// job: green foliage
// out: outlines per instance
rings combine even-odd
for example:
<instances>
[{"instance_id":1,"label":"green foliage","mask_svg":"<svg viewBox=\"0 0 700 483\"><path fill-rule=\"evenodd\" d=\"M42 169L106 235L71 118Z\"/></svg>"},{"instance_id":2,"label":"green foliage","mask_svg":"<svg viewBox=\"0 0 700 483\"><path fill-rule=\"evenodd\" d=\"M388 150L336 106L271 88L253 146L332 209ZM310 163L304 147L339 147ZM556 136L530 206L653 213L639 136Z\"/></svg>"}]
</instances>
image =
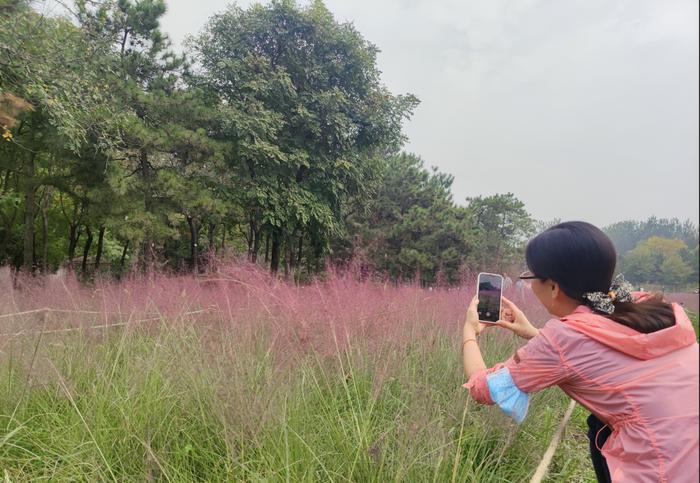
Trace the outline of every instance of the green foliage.
<instances>
[{"instance_id":1,"label":"green foliage","mask_svg":"<svg viewBox=\"0 0 700 483\"><path fill-rule=\"evenodd\" d=\"M638 243L636 247L628 252L622 259L621 267L627 278L635 284L645 284L649 283L677 287L692 283L697 283L697 270L693 269L694 264L693 256L697 261L697 247L692 253L683 241L678 239L671 239L653 236Z\"/></svg>"},{"instance_id":2,"label":"green foliage","mask_svg":"<svg viewBox=\"0 0 700 483\"><path fill-rule=\"evenodd\" d=\"M138 259L145 270L164 259L177 268L184 256L197 271L200 226L209 228L208 248L212 250L217 226L223 226L221 245L227 232L244 233L252 260L256 259L263 237L272 238L271 268L276 271L283 251L285 270L306 256L308 268L326 255L330 238L344 233L344 211L359 198L367 198L381 168L381 156L397 151L404 140L400 125L417 103L413 96L393 96L380 84L375 49L350 25L337 23L320 2L303 8L290 1L242 9L234 8L213 18L194 49L200 69L192 74L185 59L174 54L159 25L166 6L162 0L99 2L76 0L71 19L42 17L22 2L10 4L2 20L0 91L3 123L2 190L2 258L31 270L40 262L46 270L62 261L48 256L62 245L71 264L77 253L79 240L84 240L82 267L86 271L95 233L100 232L94 263L97 269L107 235L123 247L119 270L127 258ZM43 254L37 254L36 237L42 212L44 230L57 222L64 227L44 236ZM189 239L189 257L179 247L179 241ZM49 186L55 188L54 197L44 196ZM63 231L68 241L52 236ZM61 210L50 209L57 199Z\"/></svg>"},{"instance_id":3,"label":"green foliage","mask_svg":"<svg viewBox=\"0 0 700 483\"><path fill-rule=\"evenodd\" d=\"M417 279L424 285L452 285L460 282L474 270L503 271L520 262L523 243L532 232L534 223L521 201L509 194L469 199L468 207L459 207L453 202L451 192L452 176L425 168L422 158L409 154L402 154L388 159L379 184L375 188L376 195L365 211L359 205L348 216L348 236L335 241L334 252L340 259L351 259L363 269L369 268L403 281Z\"/></svg>"},{"instance_id":4,"label":"green foliage","mask_svg":"<svg viewBox=\"0 0 700 483\"><path fill-rule=\"evenodd\" d=\"M623 259L622 270L629 281L640 283L654 279L658 280L656 272L656 258L650 248L638 245L638 247L628 252Z\"/></svg>"},{"instance_id":5,"label":"green foliage","mask_svg":"<svg viewBox=\"0 0 700 483\"><path fill-rule=\"evenodd\" d=\"M474 221L481 242L478 248L479 267L494 267L499 271L514 265L522 265L522 255L519 250L528 237L534 234L535 222L526 210L523 203L511 193L482 197L468 198L468 210Z\"/></svg>"},{"instance_id":6,"label":"green foliage","mask_svg":"<svg viewBox=\"0 0 700 483\"><path fill-rule=\"evenodd\" d=\"M692 273L692 270L683 260L678 253L674 253L664 259L659 269L662 283L671 286L677 286L686 282Z\"/></svg>"},{"instance_id":7,"label":"green foliage","mask_svg":"<svg viewBox=\"0 0 700 483\"><path fill-rule=\"evenodd\" d=\"M250 260L303 281L323 270L326 260L403 281L416 280L425 285L456 285L473 270L510 271L521 269L523 245L536 227L521 201L511 193L467 199L467 206L458 206L451 198L452 176L425 168L422 159L400 152L405 140L401 127L419 103L413 95L394 95L381 83L377 60L378 48L362 37L352 24L337 22L321 1L301 5L293 0L277 0L243 9L235 5L212 17L201 34L189 40L188 58L174 53L159 24L167 6L163 0L73 1L65 10L67 16L45 16L34 11L28 1L13 0L0 6L0 261L28 271L72 267L88 278L95 272L163 268L199 270L210 255L246 254ZM687 246L661 256L651 248L641 248L624 259L633 279L677 285L698 278L697 229L689 222L651 218L645 222L622 222L607 228L622 254L653 234L684 240ZM555 221L537 224L540 230Z\"/></svg>"},{"instance_id":8,"label":"green foliage","mask_svg":"<svg viewBox=\"0 0 700 483\"><path fill-rule=\"evenodd\" d=\"M470 258L473 241L470 220L465 210L454 205L451 194L452 177L436 170L428 171L419 157L408 154L402 154L388 159L374 198L365 211L361 205L356 206L354 212L348 214L348 237L334 241L335 254L342 259L354 257L364 268L370 268L402 280L412 280L418 275L422 284L454 284L460 282L464 268Z\"/></svg>"},{"instance_id":9,"label":"green foliage","mask_svg":"<svg viewBox=\"0 0 700 483\"><path fill-rule=\"evenodd\" d=\"M90 135L98 136L100 142L107 142L108 138L105 134L114 129L120 113L114 109L112 94L104 79L112 75L111 64L103 61L108 47L103 41L86 37L82 31L65 18L48 18L24 7L12 15L0 17L0 90L13 94L27 102L35 113L14 129L14 142L21 144L26 138L25 148L40 148L43 142L60 143L60 147L74 152L87 143Z\"/></svg>"},{"instance_id":10,"label":"green foliage","mask_svg":"<svg viewBox=\"0 0 700 483\"><path fill-rule=\"evenodd\" d=\"M636 247L638 243L653 236L671 239L678 239L683 241L688 247L698 246L698 227L689 220L682 222L677 219L668 219L653 217L653 216L645 221L636 221L628 220L615 223L604 228L604 230L613 241L620 257L624 256L626 253Z\"/></svg>"},{"instance_id":11,"label":"green foliage","mask_svg":"<svg viewBox=\"0 0 700 483\"><path fill-rule=\"evenodd\" d=\"M2 199L21 200L19 211L14 203L2 203L4 231L9 236L3 240L1 258L31 270L37 262L36 245L37 231L42 231L44 245L49 244L47 227L53 223L46 217L57 210L50 210L55 190L83 200L88 191L101 182L103 162L116 144L116 136L125 118L110 83L114 72L113 65L109 60L109 45L101 39L88 37L84 31L65 18L46 18L25 6L0 19L0 90L23 105L15 110L6 141L0 144L0 170L3 180ZM53 248L44 246L41 264L47 270Z\"/></svg>"},{"instance_id":12,"label":"green foliage","mask_svg":"<svg viewBox=\"0 0 700 483\"><path fill-rule=\"evenodd\" d=\"M392 96L380 83L376 60L376 48L363 39L351 24L338 24L320 1L302 9L290 1L253 6L248 11L235 6L212 18L204 32L191 44L201 69L194 82L214 92L226 107L224 114L230 129L220 135L233 143L233 168L242 188L239 198L249 217L249 251L252 258L256 258L262 236L272 237L272 252L279 252L283 241L288 245L306 237L317 258L324 255L330 238L344 232L342 212L354 197L363 197L377 174L375 156L398 150L402 143L401 124L418 102L411 96ZM272 253L272 269L276 270L279 253Z\"/></svg>"},{"instance_id":13,"label":"green foliage","mask_svg":"<svg viewBox=\"0 0 700 483\"><path fill-rule=\"evenodd\" d=\"M690 310L686 309L686 311L692 324L696 334L696 337L700 339L700 327L698 319L698 315L697 313Z\"/></svg>"}]
</instances>

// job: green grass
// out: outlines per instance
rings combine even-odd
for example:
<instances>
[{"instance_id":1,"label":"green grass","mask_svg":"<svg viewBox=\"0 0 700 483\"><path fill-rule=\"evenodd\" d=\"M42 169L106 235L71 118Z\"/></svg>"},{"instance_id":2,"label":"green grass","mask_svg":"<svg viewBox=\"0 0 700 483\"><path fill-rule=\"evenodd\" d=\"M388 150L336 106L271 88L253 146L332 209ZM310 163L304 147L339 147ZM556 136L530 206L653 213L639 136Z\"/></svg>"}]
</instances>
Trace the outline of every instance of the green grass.
<instances>
[{"instance_id":1,"label":"green grass","mask_svg":"<svg viewBox=\"0 0 700 483\"><path fill-rule=\"evenodd\" d=\"M569 401L556 387L534 395L526 422L518 428L495 407L478 406L464 391L461 363L453 336L429 323L400 340L377 332L356 337L347 349L290 349L290 344L270 347L275 336L269 324L252 328L199 323L196 330L168 323L142 331L111 329L105 334L46 335L32 339L6 339L0 347L0 477L10 481L315 481L409 481L510 482L529 481L560 422ZM546 482L595 482L588 452L586 410L577 405L553 459ZM485 334L481 343L488 365L507 358L519 343L514 337L495 332ZM698 314L688 311L694 326L698 331Z\"/></svg>"},{"instance_id":2,"label":"green grass","mask_svg":"<svg viewBox=\"0 0 700 483\"><path fill-rule=\"evenodd\" d=\"M597 482L592 466L589 453L589 441L587 435L588 428L586 420L589 415L589 411L577 404L567 425L564 433L551 464L545 481L550 482L593 483Z\"/></svg>"},{"instance_id":3,"label":"green grass","mask_svg":"<svg viewBox=\"0 0 700 483\"><path fill-rule=\"evenodd\" d=\"M388 342L370 349L359 342L349 350L325 356L312 352L284 356L268 350L267 337L244 336L233 332L203 334L179 328L145 333L114 333L103 337L70 336L6 344L0 364L0 470L11 481L110 481L437 481L484 482L527 481L535 469L569 402L557 388L535 395L527 420L519 429L495 408L479 406L468 400L463 384L459 358L452 339L434 332L405 345ZM592 481L581 436L581 413L579 409L552 466L553 481ZM511 352L513 347L492 345L489 355L494 361Z\"/></svg>"},{"instance_id":4,"label":"green grass","mask_svg":"<svg viewBox=\"0 0 700 483\"><path fill-rule=\"evenodd\" d=\"M686 313L687 313L696 333L696 337L700 337L700 330L698 322L698 314L692 310L686 309Z\"/></svg>"}]
</instances>

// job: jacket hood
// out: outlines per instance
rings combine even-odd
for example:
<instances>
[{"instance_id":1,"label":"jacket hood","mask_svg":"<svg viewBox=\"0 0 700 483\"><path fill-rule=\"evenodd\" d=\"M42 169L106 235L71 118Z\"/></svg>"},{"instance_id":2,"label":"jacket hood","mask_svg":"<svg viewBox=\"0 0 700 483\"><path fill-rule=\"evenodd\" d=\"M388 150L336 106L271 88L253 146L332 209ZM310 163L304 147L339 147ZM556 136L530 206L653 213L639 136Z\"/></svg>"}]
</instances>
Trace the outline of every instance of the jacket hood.
<instances>
[{"instance_id":1,"label":"jacket hood","mask_svg":"<svg viewBox=\"0 0 700 483\"><path fill-rule=\"evenodd\" d=\"M652 333L645 334L618 323L594 312L589 307L582 305L576 308L573 313L559 319L573 329L584 334L601 343L618 351L639 359L646 360L656 358L692 344L697 343L695 332L689 318L684 310L680 305L672 303L676 323L672 326ZM644 299L645 295L635 294L637 303Z\"/></svg>"}]
</instances>

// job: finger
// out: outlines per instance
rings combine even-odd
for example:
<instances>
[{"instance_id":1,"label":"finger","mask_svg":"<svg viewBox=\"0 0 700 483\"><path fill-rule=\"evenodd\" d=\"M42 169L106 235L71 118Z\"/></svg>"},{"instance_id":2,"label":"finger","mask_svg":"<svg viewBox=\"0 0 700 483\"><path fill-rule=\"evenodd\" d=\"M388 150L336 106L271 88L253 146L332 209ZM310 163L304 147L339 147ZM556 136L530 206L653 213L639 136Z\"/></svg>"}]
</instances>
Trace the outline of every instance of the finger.
<instances>
[{"instance_id":1,"label":"finger","mask_svg":"<svg viewBox=\"0 0 700 483\"><path fill-rule=\"evenodd\" d=\"M476 308L478 304L478 300L477 296L474 296L470 303L469 308L470 309L474 309Z\"/></svg>"},{"instance_id":2,"label":"finger","mask_svg":"<svg viewBox=\"0 0 700 483\"><path fill-rule=\"evenodd\" d=\"M517 309L518 311L517 305L508 299L506 297L502 296L502 301L515 313Z\"/></svg>"},{"instance_id":3,"label":"finger","mask_svg":"<svg viewBox=\"0 0 700 483\"><path fill-rule=\"evenodd\" d=\"M512 310L508 308L503 308L500 315L500 319L507 320L514 318Z\"/></svg>"}]
</instances>

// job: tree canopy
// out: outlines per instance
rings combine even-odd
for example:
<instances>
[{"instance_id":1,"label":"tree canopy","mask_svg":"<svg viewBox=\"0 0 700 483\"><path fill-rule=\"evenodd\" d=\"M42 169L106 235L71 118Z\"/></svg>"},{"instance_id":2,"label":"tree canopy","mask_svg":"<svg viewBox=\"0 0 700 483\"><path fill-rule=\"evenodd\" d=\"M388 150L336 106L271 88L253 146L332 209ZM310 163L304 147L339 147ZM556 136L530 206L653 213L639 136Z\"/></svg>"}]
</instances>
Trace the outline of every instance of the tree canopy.
<instances>
[{"instance_id":1,"label":"tree canopy","mask_svg":"<svg viewBox=\"0 0 700 483\"><path fill-rule=\"evenodd\" d=\"M362 36L352 24L338 22L320 0L301 5L293 0L278 0L243 8L234 5L210 18L203 30L188 40L184 54L177 54L159 25L167 7L163 0L73 0L61 16L42 16L25 0L0 3L0 261L29 272L48 272L62 266L85 275L159 269L200 271L211 259L232 253L299 281L323 271L327 263L394 280L418 280L424 284L455 284L479 270L506 272L522 268L523 245L533 234L555 222L535 221L513 193L471 197L461 203L452 199L452 176L427 166L422 158L402 151L406 139L401 127L419 104L415 95L391 93L383 84L377 62L378 48ZM645 222L624 221L605 228L620 251L621 263L637 281L682 284L697 279L697 228L689 222L651 218Z\"/></svg>"}]
</instances>

